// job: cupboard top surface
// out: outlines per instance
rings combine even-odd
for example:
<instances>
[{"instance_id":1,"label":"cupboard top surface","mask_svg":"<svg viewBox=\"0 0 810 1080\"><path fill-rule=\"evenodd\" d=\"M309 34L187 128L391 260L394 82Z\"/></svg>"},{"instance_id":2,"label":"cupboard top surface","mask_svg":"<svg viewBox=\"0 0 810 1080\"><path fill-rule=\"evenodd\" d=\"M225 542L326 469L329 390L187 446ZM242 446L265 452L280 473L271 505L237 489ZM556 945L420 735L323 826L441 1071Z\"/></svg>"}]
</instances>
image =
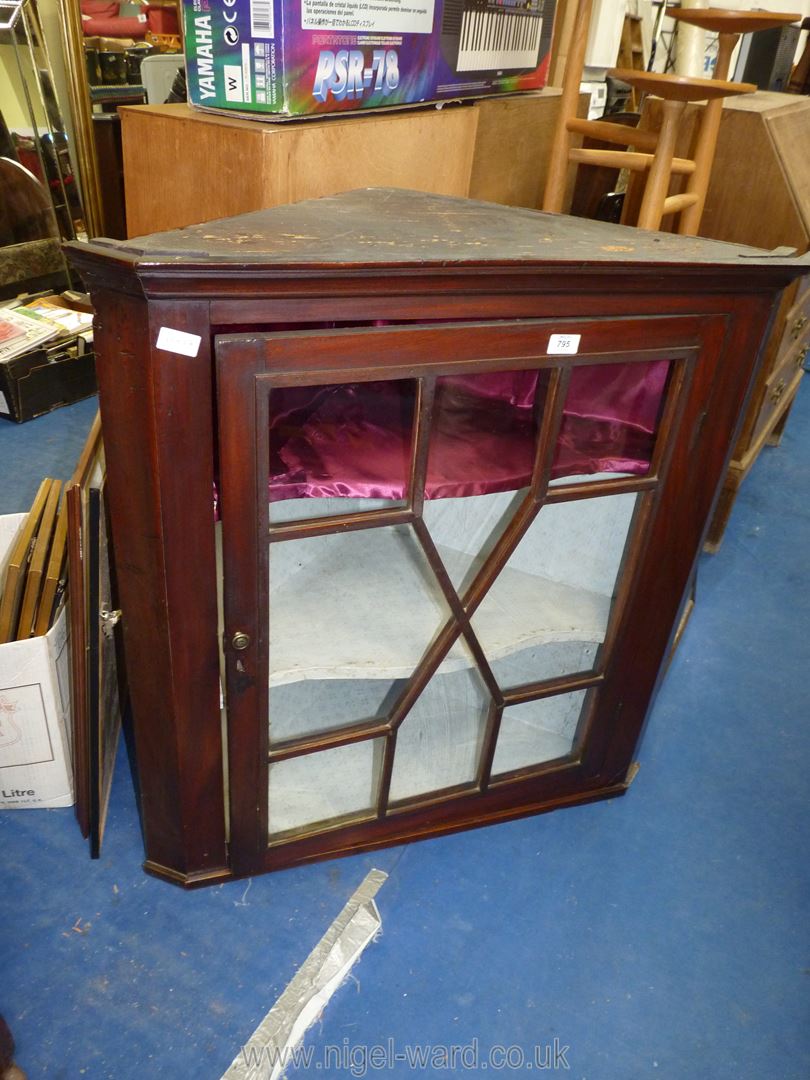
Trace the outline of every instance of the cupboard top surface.
<instances>
[{"instance_id":1,"label":"cupboard top surface","mask_svg":"<svg viewBox=\"0 0 810 1080\"><path fill-rule=\"evenodd\" d=\"M95 240L88 244L70 244L74 254L109 258L139 268L255 265L274 269L314 267L382 267L486 265L586 267L715 265L721 267L810 267L810 260L792 257L782 249L776 253L694 237L684 237L493 204L390 188L372 188L260 211L126 241Z\"/></svg>"}]
</instances>

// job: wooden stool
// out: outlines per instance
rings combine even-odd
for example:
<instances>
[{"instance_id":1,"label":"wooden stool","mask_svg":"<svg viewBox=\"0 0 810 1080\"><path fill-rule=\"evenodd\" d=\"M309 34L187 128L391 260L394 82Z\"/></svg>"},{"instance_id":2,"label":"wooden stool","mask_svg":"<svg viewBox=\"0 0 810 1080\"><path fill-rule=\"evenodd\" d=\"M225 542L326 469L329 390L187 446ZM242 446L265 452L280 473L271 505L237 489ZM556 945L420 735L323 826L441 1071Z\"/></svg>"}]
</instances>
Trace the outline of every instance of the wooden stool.
<instances>
[{"instance_id":1,"label":"wooden stool","mask_svg":"<svg viewBox=\"0 0 810 1080\"><path fill-rule=\"evenodd\" d=\"M632 85L641 92L652 93L663 98L663 122L657 134L653 153L638 155L627 152L624 167L636 171L649 170L637 222L639 228L657 230L664 215L681 213L681 223L685 213L699 204L702 213L717 137L717 130L701 123L692 160L673 157L679 125L687 103L706 100L708 105L722 105L723 98L752 92L757 88L751 84L738 84L719 80L621 70L614 70L609 73ZM689 175L687 190L680 194L668 196L671 175ZM701 175L702 188L698 189L694 182L701 166L707 164ZM573 150L568 154L572 160L577 160L577 151ZM637 158L644 159L636 166L630 159Z\"/></svg>"},{"instance_id":2,"label":"wooden stool","mask_svg":"<svg viewBox=\"0 0 810 1080\"><path fill-rule=\"evenodd\" d=\"M757 88L751 84L733 84L720 79L707 80L626 70L615 70L610 73L636 88L656 93L665 99L664 122L660 133L631 130L607 122L583 120L575 115L588 37L592 0L579 0L575 24L568 54L542 209L553 212L562 212L569 163L609 165L649 174L637 224L645 229L659 229L663 213L674 213L698 203L698 191L692 187L687 193L667 199L670 178L673 174L693 176L698 170L698 160L674 158L674 148L680 120L687 102L718 99L735 94L752 92ZM623 146L624 150L586 150L570 147L571 134L589 135L612 144ZM698 139L702 160L708 160L710 168L713 149ZM703 201L708 177L706 172Z\"/></svg>"},{"instance_id":3,"label":"wooden stool","mask_svg":"<svg viewBox=\"0 0 810 1080\"><path fill-rule=\"evenodd\" d=\"M667 12L674 19L718 34L718 51L713 80L724 85L734 85L723 82L728 76L731 57L741 34L773 28L800 20L802 15L761 11L741 11L705 8L674 8ZM683 235L697 234L703 212L721 119L724 94L708 99L700 124L693 156L695 165L682 197L691 196L679 220L678 232Z\"/></svg>"}]
</instances>

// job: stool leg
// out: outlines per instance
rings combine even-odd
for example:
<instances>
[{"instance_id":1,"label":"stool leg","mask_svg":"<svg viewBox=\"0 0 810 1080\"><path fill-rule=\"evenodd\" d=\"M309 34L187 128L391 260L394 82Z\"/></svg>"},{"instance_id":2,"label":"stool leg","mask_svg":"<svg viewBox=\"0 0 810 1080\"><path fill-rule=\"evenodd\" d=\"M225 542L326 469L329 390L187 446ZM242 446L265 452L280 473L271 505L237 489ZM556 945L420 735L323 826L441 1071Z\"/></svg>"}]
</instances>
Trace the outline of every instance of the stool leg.
<instances>
[{"instance_id":1,"label":"stool leg","mask_svg":"<svg viewBox=\"0 0 810 1080\"><path fill-rule=\"evenodd\" d=\"M696 169L687 182L686 192L697 196L697 201L681 213L678 228L679 235L696 235L699 229L706 198L717 142L723 107L723 98L707 101L700 121L694 157ZM714 78L723 80L727 78L731 55L739 37L734 34L719 34L718 53L714 74Z\"/></svg>"},{"instance_id":2,"label":"stool leg","mask_svg":"<svg viewBox=\"0 0 810 1080\"><path fill-rule=\"evenodd\" d=\"M718 51L713 76L714 79L724 81L728 79L729 70L731 58L735 47L739 39L740 34L723 33L718 34Z\"/></svg>"},{"instance_id":3,"label":"stool leg","mask_svg":"<svg viewBox=\"0 0 810 1080\"><path fill-rule=\"evenodd\" d=\"M563 208L568 168L569 133L567 127L568 120L576 115L579 92L588 38L592 0L578 0L576 19L567 59L558 116L550 152L548 170L542 206L543 211L560 213Z\"/></svg>"},{"instance_id":4,"label":"stool leg","mask_svg":"<svg viewBox=\"0 0 810 1080\"><path fill-rule=\"evenodd\" d=\"M650 230L659 229L668 192L678 129L685 106L683 101L663 100L662 105L663 118L657 146L646 183L637 223L637 227Z\"/></svg>"},{"instance_id":5,"label":"stool leg","mask_svg":"<svg viewBox=\"0 0 810 1080\"><path fill-rule=\"evenodd\" d=\"M697 235L705 203L716 146L723 106L723 99L716 99L706 103L699 124L695 154L695 170L689 178L685 192L696 195L696 202L681 212L677 231L682 235Z\"/></svg>"}]
</instances>

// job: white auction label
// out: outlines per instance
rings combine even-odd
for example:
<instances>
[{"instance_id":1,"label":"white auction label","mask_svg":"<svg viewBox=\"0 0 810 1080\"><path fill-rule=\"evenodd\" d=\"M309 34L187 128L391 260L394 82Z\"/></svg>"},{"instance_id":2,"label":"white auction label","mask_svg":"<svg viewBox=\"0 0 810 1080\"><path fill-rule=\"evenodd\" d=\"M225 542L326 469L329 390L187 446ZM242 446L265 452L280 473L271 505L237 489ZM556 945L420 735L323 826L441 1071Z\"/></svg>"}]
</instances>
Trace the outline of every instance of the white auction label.
<instances>
[{"instance_id":1,"label":"white auction label","mask_svg":"<svg viewBox=\"0 0 810 1080\"><path fill-rule=\"evenodd\" d=\"M547 348L548 355L555 355L574 354L578 353L581 336L580 334L551 334Z\"/></svg>"},{"instance_id":2,"label":"white auction label","mask_svg":"<svg viewBox=\"0 0 810 1080\"><path fill-rule=\"evenodd\" d=\"M201 342L201 336L163 326L159 332L156 344L156 348L166 351L190 357L197 357Z\"/></svg>"},{"instance_id":3,"label":"white auction label","mask_svg":"<svg viewBox=\"0 0 810 1080\"><path fill-rule=\"evenodd\" d=\"M0 413L6 415L10 415L10 409L6 398L4 393L0 391Z\"/></svg>"}]
</instances>

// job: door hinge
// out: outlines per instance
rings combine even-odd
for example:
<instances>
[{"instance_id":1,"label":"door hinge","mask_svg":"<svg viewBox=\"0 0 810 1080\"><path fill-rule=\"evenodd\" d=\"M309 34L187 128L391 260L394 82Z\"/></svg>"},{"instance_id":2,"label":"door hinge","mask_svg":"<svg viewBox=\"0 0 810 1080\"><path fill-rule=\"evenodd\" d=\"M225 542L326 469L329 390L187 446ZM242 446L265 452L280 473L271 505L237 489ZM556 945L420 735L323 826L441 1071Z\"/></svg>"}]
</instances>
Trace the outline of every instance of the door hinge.
<instances>
[{"instance_id":1,"label":"door hinge","mask_svg":"<svg viewBox=\"0 0 810 1080\"><path fill-rule=\"evenodd\" d=\"M118 624L122 617L122 612L120 609L110 610L103 608L99 610L99 616L102 632L106 638L112 638L114 633L114 627Z\"/></svg>"}]
</instances>

